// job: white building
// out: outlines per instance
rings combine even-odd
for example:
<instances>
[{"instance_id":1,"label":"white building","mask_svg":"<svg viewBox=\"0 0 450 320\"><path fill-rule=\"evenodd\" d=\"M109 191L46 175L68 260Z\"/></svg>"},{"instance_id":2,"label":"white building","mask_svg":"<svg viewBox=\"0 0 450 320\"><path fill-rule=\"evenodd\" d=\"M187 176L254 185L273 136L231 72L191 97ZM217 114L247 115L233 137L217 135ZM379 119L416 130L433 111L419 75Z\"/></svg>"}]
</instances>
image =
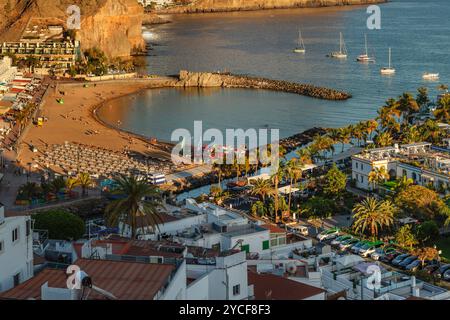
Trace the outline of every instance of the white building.
<instances>
[{"instance_id":1,"label":"white building","mask_svg":"<svg viewBox=\"0 0 450 320\"><path fill-rule=\"evenodd\" d=\"M187 276L189 283L187 287L187 299L192 300L246 300L253 295L253 288L248 286L247 267L246 256L244 252L239 252L219 256L215 258L215 264L205 265L187 264Z\"/></svg>"},{"instance_id":2,"label":"white building","mask_svg":"<svg viewBox=\"0 0 450 320\"><path fill-rule=\"evenodd\" d=\"M158 7L162 7L167 6L173 4L173 0L137 0L139 4L141 4L144 8L148 6L152 6L153 5L158 8Z\"/></svg>"},{"instance_id":3,"label":"white building","mask_svg":"<svg viewBox=\"0 0 450 320\"><path fill-rule=\"evenodd\" d=\"M15 77L17 73L17 67L13 67L12 64L12 60L9 56L4 56L2 60L0 60L0 85L10 83Z\"/></svg>"},{"instance_id":4,"label":"white building","mask_svg":"<svg viewBox=\"0 0 450 320\"><path fill-rule=\"evenodd\" d=\"M373 149L369 149L362 153L352 157L352 179L356 182L356 187L367 190L373 190L376 186L369 182L369 175L371 171L384 167L385 171L389 174L390 179L395 179L405 176L419 185L425 185L432 184L439 190L440 187L450 185L450 155L435 148L429 143L416 143L413 144Z\"/></svg>"},{"instance_id":5,"label":"white building","mask_svg":"<svg viewBox=\"0 0 450 320\"><path fill-rule=\"evenodd\" d=\"M0 292L8 290L27 280L33 276L33 244L31 230L31 218L28 216L5 217L4 206L0 203Z\"/></svg>"}]
</instances>

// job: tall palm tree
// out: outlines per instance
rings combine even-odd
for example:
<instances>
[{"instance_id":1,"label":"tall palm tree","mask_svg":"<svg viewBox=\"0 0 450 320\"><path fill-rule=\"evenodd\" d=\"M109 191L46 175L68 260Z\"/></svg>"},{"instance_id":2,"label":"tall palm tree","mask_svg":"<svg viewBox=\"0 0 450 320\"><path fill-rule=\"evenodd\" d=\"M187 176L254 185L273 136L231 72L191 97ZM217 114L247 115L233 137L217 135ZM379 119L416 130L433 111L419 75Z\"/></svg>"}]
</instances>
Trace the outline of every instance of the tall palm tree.
<instances>
[{"instance_id":1,"label":"tall palm tree","mask_svg":"<svg viewBox=\"0 0 450 320\"><path fill-rule=\"evenodd\" d=\"M301 166L297 158L293 158L287 162L286 167L286 174L289 178L290 182L289 188L288 205L288 211L290 217L291 211L292 189L292 184L296 185L298 179L300 179L302 175L302 171Z\"/></svg>"},{"instance_id":2,"label":"tall palm tree","mask_svg":"<svg viewBox=\"0 0 450 320\"><path fill-rule=\"evenodd\" d=\"M407 124L411 122L411 118L413 114L419 112L420 108L417 102L413 96L409 93L403 93L403 95L399 97L397 109L401 112L403 120L404 123Z\"/></svg>"},{"instance_id":3,"label":"tall palm tree","mask_svg":"<svg viewBox=\"0 0 450 320\"><path fill-rule=\"evenodd\" d=\"M285 163L281 161L280 161L278 166L278 170L277 171L273 173L271 178L274 186L274 204L275 222L278 222L279 199L279 194L278 190L279 186L279 183L283 180L285 172Z\"/></svg>"},{"instance_id":4,"label":"tall palm tree","mask_svg":"<svg viewBox=\"0 0 450 320\"><path fill-rule=\"evenodd\" d=\"M121 175L114 179L118 188L113 193L122 196L108 204L105 210L105 214L109 225L116 226L121 222L131 227L131 237L135 240L138 228L145 232L146 228L159 229L159 224L164 223L159 210L164 208L161 194L155 186L150 185L143 180L135 176L127 176Z\"/></svg>"},{"instance_id":5,"label":"tall palm tree","mask_svg":"<svg viewBox=\"0 0 450 320\"><path fill-rule=\"evenodd\" d=\"M347 128L339 128L338 131L338 140L342 145L341 153L342 152L344 152L344 148L346 143L347 145L350 141L350 130Z\"/></svg>"},{"instance_id":6,"label":"tall palm tree","mask_svg":"<svg viewBox=\"0 0 450 320\"><path fill-rule=\"evenodd\" d=\"M259 178L255 180L254 180L252 189L250 190L250 194L253 195L260 197L261 201L265 204L266 197L273 195L273 188L271 184L270 180L266 180Z\"/></svg>"},{"instance_id":7,"label":"tall palm tree","mask_svg":"<svg viewBox=\"0 0 450 320\"><path fill-rule=\"evenodd\" d=\"M386 181L388 178L389 180L389 175L386 170L386 167L382 166L383 167L374 167L368 176L368 180L373 186L377 185L379 189L379 184Z\"/></svg>"},{"instance_id":8,"label":"tall palm tree","mask_svg":"<svg viewBox=\"0 0 450 320\"><path fill-rule=\"evenodd\" d=\"M438 103L438 108L434 111L434 115L438 121L440 121L446 123L450 123L450 95L446 95L440 99Z\"/></svg>"},{"instance_id":9,"label":"tall palm tree","mask_svg":"<svg viewBox=\"0 0 450 320\"><path fill-rule=\"evenodd\" d=\"M363 233L369 231L372 237L375 238L378 236L379 230L392 225L394 221L394 216L395 208L392 203L388 200L380 201L372 197L368 197L361 202L356 205L353 210L353 220L354 218L353 227L355 232L359 232Z\"/></svg>"},{"instance_id":10,"label":"tall palm tree","mask_svg":"<svg viewBox=\"0 0 450 320\"><path fill-rule=\"evenodd\" d=\"M57 193L62 190L62 189L66 187L66 182L63 176L58 176L60 177L55 178L51 183L50 187L52 192Z\"/></svg>"},{"instance_id":11,"label":"tall palm tree","mask_svg":"<svg viewBox=\"0 0 450 320\"><path fill-rule=\"evenodd\" d=\"M82 190L82 194L83 196L87 195L87 190L94 185L94 181L93 181L88 173L81 173L77 176L78 184L81 186Z\"/></svg>"},{"instance_id":12,"label":"tall palm tree","mask_svg":"<svg viewBox=\"0 0 450 320\"><path fill-rule=\"evenodd\" d=\"M387 131L383 132L379 132L375 138L375 142L378 147L384 147L392 145L393 141L394 141L391 134Z\"/></svg>"}]
</instances>

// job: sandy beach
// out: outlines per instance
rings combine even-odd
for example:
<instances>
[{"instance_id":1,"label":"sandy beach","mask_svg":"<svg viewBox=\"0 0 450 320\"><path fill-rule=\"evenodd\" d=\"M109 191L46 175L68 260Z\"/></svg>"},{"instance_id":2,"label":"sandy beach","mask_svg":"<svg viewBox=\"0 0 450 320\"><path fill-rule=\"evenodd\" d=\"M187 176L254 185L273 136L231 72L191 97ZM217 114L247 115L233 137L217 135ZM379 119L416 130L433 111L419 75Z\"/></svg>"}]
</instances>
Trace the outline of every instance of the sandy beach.
<instances>
[{"instance_id":1,"label":"sandy beach","mask_svg":"<svg viewBox=\"0 0 450 320\"><path fill-rule=\"evenodd\" d=\"M93 111L101 105L111 100L125 95L129 95L145 89L166 86L168 79L165 78L140 81L130 80L112 81L97 83L88 83L89 87L84 87L84 83L52 83L40 115L48 119L42 127L32 125L21 143L18 159L23 166L29 163L35 163L35 159L53 145L60 145L66 142L82 144L120 152L126 149L153 157L171 158L169 153L134 135L105 126L93 117ZM34 146L38 149L38 153L33 153L30 146ZM57 103L60 98L64 99L64 104Z\"/></svg>"}]
</instances>

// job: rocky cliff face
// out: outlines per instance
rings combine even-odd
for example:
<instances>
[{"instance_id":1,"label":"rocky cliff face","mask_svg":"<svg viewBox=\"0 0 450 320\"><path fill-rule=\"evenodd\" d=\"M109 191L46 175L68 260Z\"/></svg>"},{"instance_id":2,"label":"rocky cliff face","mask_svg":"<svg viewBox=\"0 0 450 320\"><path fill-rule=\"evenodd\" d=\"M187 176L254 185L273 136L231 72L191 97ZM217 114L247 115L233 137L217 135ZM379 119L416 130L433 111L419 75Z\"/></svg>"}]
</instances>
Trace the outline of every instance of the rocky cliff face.
<instances>
[{"instance_id":1,"label":"rocky cliff face","mask_svg":"<svg viewBox=\"0 0 450 320\"><path fill-rule=\"evenodd\" d=\"M366 4L387 2L389 0L192 0L189 4L182 6L177 6L159 11L162 13L183 13L206 12L234 11L247 10L272 9L279 8L311 7L337 6L350 5Z\"/></svg>"},{"instance_id":2,"label":"rocky cliff face","mask_svg":"<svg viewBox=\"0 0 450 320\"><path fill-rule=\"evenodd\" d=\"M0 0L0 41L11 41L18 40L26 25L31 18L58 18L64 25L68 17L66 10L71 5L78 5L81 10L81 29L77 33L77 37L81 42L83 50L96 46L100 48L110 57L127 57L137 48L142 48L146 45L141 34L141 29L143 13L143 9L136 0Z\"/></svg>"}]
</instances>

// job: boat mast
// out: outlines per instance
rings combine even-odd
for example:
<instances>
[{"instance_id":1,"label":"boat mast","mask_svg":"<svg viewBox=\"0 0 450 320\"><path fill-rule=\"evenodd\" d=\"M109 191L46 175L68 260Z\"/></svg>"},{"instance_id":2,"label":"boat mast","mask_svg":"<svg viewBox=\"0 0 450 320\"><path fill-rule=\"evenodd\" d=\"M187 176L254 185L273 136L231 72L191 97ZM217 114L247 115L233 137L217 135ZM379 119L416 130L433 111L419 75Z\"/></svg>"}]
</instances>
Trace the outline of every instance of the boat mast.
<instances>
[{"instance_id":1,"label":"boat mast","mask_svg":"<svg viewBox=\"0 0 450 320\"><path fill-rule=\"evenodd\" d=\"M365 50L366 56L368 56L368 52L367 39L367 34L365 34Z\"/></svg>"},{"instance_id":2,"label":"boat mast","mask_svg":"<svg viewBox=\"0 0 450 320\"><path fill-rule=\"evenodd\" d=\"M389 48L389 69L391 69L391 48Z\"/></svg>"},{"instance_id":3,"label":"boat mast","mask_svg":"<svg viewBox=\"0 0 450 320\"><path fill-rule=\"evenodd\" d=\"M343 49L342 51L343 47L343 39L342 32L340 32L340 52L342 55L343 51Z\"/></svg>"}]
</instances>

